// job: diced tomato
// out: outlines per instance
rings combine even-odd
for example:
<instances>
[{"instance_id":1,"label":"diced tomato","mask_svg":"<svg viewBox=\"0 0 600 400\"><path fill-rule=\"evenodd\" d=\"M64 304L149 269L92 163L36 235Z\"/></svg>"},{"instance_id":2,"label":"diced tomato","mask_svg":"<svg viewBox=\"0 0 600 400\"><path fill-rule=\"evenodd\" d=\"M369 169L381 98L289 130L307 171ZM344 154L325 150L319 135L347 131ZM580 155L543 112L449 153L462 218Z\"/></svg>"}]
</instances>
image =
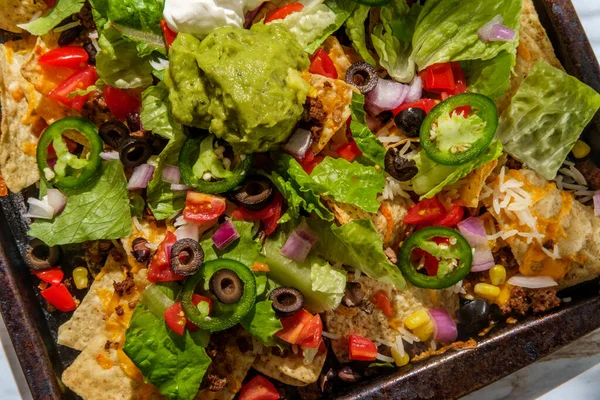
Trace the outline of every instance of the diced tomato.
<instances>
[{"instance_id":1,"label":"diced tomato","mask_svg":"<svg viewBox=\"0 0 600 400\"><path fill-rule=\"evenodd\" d=\"M53 8L55 6L56 2L56 0L44 0L45 4L50 8Z\"/></svg>"},{"instance_id":2,"label":"diced tomato","mask_svg":"<svg viewBox=\"0 0 600 400\"><path fill-rule=\"evenodd\" d=\"M240 206L233 211L232 216L235 219L246 221L257 221L265 219L270 217L274 215L275 211L274 207L268 206L260 210L251 210L242 206Z\"/></svg>"},{"instance_id":3,"label":"diced tomato","mask_svg":"<svg viewBox=\"0 0 600 400\"><path fill-rule=\"evenodd\" d=\"M321 341L322 331L322 322L319 315L314 315L303 309L301 309L292 315L282 318L281 321L283 328L274 335L291 344L298 344L305 347L316 348L318 347Z\"/></svg>"},{"instance_id":4,"label":"diced tomato","mask_svg":"<svg viewBox=\"0 0 600 400\"><path fill-rule=\"evenodd\" d=\"M341 157L345 159L350 162L351 162L358 156L362 155L362 153L354 140L353 140L348 143L341 146L336 149L336 153Z\"/></svg>"},{"instance_id":5,"label":"diced tomato","mask_svg":"<svg viewBox=\"0 0 600 400\"><path fill-rule=\"evenodd\" d=\"M271 235L276 229L278 225L278 222L281 216L282 212L283 203L283 199L280 193L276 193L272 202L270 206L274 209L273 215L262 220L264 229L266 236Z\"/></svg>"},{"instance_id":6,"label":"diced tomato","mask_svg":"<svg viewBox=\"0 0 600 400\"><path fill-rule=\"evenodd\" d=\"M324 157L319 155L315 156L312 152L308 152L307 154L302 161L298 161L304 170L307 174L311 174L315 167L322 161L323 161Z\"/></svg>"},{"instance_id":7,"label":"diced tomato","mask_svg":"<svg viewBox=\"0 0 600 400\"><path fill-rule=\"evenodd\" d=\"M424 89L430 92L439 93L444 92L453 93L456 88L456 84L451 63L441 63L432 65L420 73L420 75L424 83Z\"/></svg>"},{"instance_id":8,"label":"diced tomato","mask_svg":"<svg viewBox=\"0 0 600 400\"><path fill-rule=\"evenodd\" d=\"M376 345L368 339L361 336L352 333L349 337L349 360L366 361L372 361L376 359L378 352Z\"/></svg>"},{"instance_id":9,"label":"diced tomato","mask_svg":"<svg viewBox=\"0 0 600 400\"><path fill-rule=\"evenodd\" d=\"M184 335L187 320L184 312L182 308L182 302L177 302L172 305L166 308L164 312L164 317L167 324L174 332L180 335Z\"/></svg>"},{"instance_id":10,"label":"diced tomato","mask_svg":"<svg viewBox=\"0 0 600 400\"><path fill-rule=\"evenodd\" d=\"M435 197L429 199L425 199L416 204L408 211L407 215L403 218L403 222L409 224L417 224L428 223L442 218L446 213L444 208L440 201Z\"/></svg>"},{"instance_id":11,"label":"diced tomato","mask_svg":"<svg viewBox=\"0 0 600 400\"><path fill-rule=\"evenodd\" d=\"M45 289L40 292L43 298L51 305L57 309L61 311L66 312L73 311L77 306L75 300L67 288L63 283L56 285L52 285Z\"/></svg>"},{"instance_id":12,"label":"diced tomato","mask_svg":"<svg viewBox=\"0 0 600 400\"><path fill-rule=\"evenodd\" d=\"M160 22L160 26L162 31L167 48L169 48L177 37L177 33L175 32L170 28L165 20L161 20Z\"/></svg>"},{"instance_id":13,"label":"diced tomato","mask_svg":"<svg viewBox=\"0 0 600 400\"><path fill-rule=\"evenodd\" d=\"M56 87L48 96L58 101L67 106L75 109L80 110L88 99L89 95L82 96L68 97L73 92L79 90L84 90L95 83L98 77L98 75L94 66L89 66L80 71L76 72Z\"/></svg>"},{"instance_id":14,"label":"diced tomato","mask_svg":"<svg viewBox=\"0 0 600 400\"><path fill-rule=\"evenodd\" d=\"M80 69L85 68L88 64L88 59L89 57L87 53L82 47L72 46L64 46L48 51L40 56L38 62L43 65L65 67L76 69Z\"/></svg>"},{"instance_id":15,"label":"diced tomato","mask_svg":"<svg viewBox=\"0 0 600 400\"><path fill-rule=\"evenodd\" d=\"M276 400L280 399L279 393L273 384L267 379L261 375L257 375L251 380L242 387L238 400Z\"/></svg>"},{"instance_id":16,"label":"diced tomato","mask_svg":"<svg viewBox=\"0 0 600 400\"><path fill-rule=\"evenodd\" d=\"M458 94L463 93L467 91L467 84L464 72L459 62L452 62L451 67L455 83L455 91L451 94Z\"/></svg>"},{"instance_id":17,"label":"diced tomato","mask_svg":"<svg viewBox=\"0 0 600 400\"><path fill-rule=\"evenodd\" d=\"M309 68L309 72L327 77L333 79L338 79L338 73L333 62L327 53L321 48L320 48L311 59L311 63Z\"/></svg>"},{"instance_id":18,"label":"diced tomato","mask_svg":"<svg viewBox=\"0 0 600 400\"><path fill-rule=\"evenodd\" d=\"M104 89L103 94L108 107L113 115L120 120L125 120L129 113L139 112L141 109L141 101L139 98L132 96L123 90L107 85Z\"/></svg>"},{"instance_id":19,"label":"diced tomato","mask_svg":"<svg viewBox=\"0 0 600 400\"><path fill-rule=\"evenodd\" d=\"M305 6L301 3L293 3L288 5L287 5L276 10L271 13L265 18L265 23L273 22L272 21L286 18L289 15L293 13L302 11Z\"/></svg>"},{"instance_id":20,"label":"diced tomato","mask_svg":"<svg viewBox=\"0 0 600 400\"><path fill-rule=\"evenodd\" d=\"M213 305L213 301L211 298L196 294L192 294L192 301L195 306L198 306L199 303L204 301L208 303L209 311L209 316L211 312ZM190 332L194 332L200 329L200 328L195 325L189 320L187 320L187 324L186 325Z\"/></svg>"},{"instance_id":21,"label":"diced tomato","mask_svg":"<svg viewBox=\"0 0 600 400\"><path fill-rule=\"evenodd\" d=\"M393 311L391 303L388 295L384 290L380 290L374 293L371 300L375 308L379 309L383 312L386 317L391 318L393 315Z\"/></svg>"},{"instance_id":22,"label":"diced tomato","mask_svg":"<svg viewBox=\"0 0 600 400\"><path fill-rule=\"evenodd\" d=\"M464 210L462 206L456 205L452 205L451 209L438 221L434 221L433 226L440 226L453 227L459 223L463 219L464 215Z\"/></svg>"},{"instance_id":23,"label":"diced tomato","mask_svg":"<svg viewBox=\"0 0 600 400\"><path fill-rule=\"evenodd\" d=\"M59 268L51 268L46 270L36 271L33 272L36 277L44 282L52 284L57 285L61 283L64 277L64 272Z\"/></svg>"},{"instance_id":24,"label":"diced tomato","mask_svg":"<svg viewBox=\"0 0 600 400\"><path fill-rule=\"evenodd\" d=\"M153 256L149 265L147 277L150 282L163 282L181 280L185 279L185 276L179 275L175 273L170 264L171 247L178 240L172 232L168 231L164 239L159 246L156 252Z\"/></svg>"},{"instance_id":25,"label":"diced tomato","mask_svg":"<svg viewBox=\"0 0 600 400\"><path fill-rule=\"evenodd\" d=\"M395 115L406 109L411 108L418 108L422 109L427 113L429 113L433 107L434 107L440 102L437 100L427 98L423 98L415 102L409 103L405 103L393 110L393 114Z\"/></svg>"},{"instance_id":26,"label":"diced tomato","mask_svg":"<svg viewBox=\"0 0 600 400\"><path fill-rule=\"evenodd\" d=\"M192 191L188 191L187 194L183 216L185 220L197 222L204 222L213 221L225 212L226 208L226 199L220 196L204 194Z\"/></svg>"}]
</instances>

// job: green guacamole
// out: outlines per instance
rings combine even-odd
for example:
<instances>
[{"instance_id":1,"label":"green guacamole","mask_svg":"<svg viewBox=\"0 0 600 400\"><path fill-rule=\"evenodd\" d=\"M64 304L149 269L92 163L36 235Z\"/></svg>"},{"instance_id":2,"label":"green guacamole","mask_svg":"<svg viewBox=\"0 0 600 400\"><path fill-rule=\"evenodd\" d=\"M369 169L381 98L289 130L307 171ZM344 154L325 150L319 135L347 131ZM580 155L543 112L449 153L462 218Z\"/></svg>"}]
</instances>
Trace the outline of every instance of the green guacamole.
<instances>
[{"instance_id":1,"label":"green guacamole","mask_svg":"<svg viewBox=\"0 0 600 400\"><path fill-rule=\"evenodd\" d=\"M299 71L306 70L309 65L309 59L288 29L280 24L256 24L249 30L226 27L218 29L201 41L190 34L179 34L169 51L170 66L165 81L170 90L169 97L175 118L184 124L210 130L214 135L229 142L235 150L247 153L269 151L288 138L301 116L309 85L302 78Z\"/></svg>"}]
</instances>

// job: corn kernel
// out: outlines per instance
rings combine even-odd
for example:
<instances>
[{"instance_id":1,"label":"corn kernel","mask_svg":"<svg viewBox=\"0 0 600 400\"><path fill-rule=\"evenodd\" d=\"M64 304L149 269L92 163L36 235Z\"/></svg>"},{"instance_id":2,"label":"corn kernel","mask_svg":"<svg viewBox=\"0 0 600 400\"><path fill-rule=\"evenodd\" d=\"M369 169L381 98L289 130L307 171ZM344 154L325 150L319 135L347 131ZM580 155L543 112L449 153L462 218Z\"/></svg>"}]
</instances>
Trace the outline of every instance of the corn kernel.
<instances>
[{"instance_id":1,"label":"corn kernel","mask_svg":"<svg viewBox=\"0 0 600 400\"><path fill-rule=\"evenodd\" d=\"M585 157L589 154L591 150L590 146L586 143L580 140L577 140L572 150L572 152L575 158L580 159Z\"/></svg>"},{"instance_id":2,"label":"corn kernel","mask_svg":"<svg viewBox=\"0 0 600 400\"><path fill-rule=\"evenodd\" d=\"M405 352L404 356L401 356L399 352L393 347L391 349L392 356L397 366L400 367L407 365L409 363L410 359L409 355Z\"/></svg>"},{"instance_id":3,"label":"corn kernel","mask_svg":"<svg viewBox=\"0 0 600 400\"><path fill-rule=\"evenodd\" d=\"M84 267L78 267L73 270L72 276L73 274L73 280L77 289L84 289L88 287L89 280L88 279L88 270Z\"/></svg>"},{"instance_id":4,"label":"corn kernel","mask_svg":"<svg viewBox=\"0 0 600 400\"><path fill-rule=\"evenodd\" d=\"M509 301L511 292L511 286L506 283L501 286L501 290L499 296L494 299L494 303L501 307L503 306Z\"/></svg>"},{"instance_id":5,"label":"corn kernel","mask_svg":"<svg viewBox=\"0 0 600 400\"><path fill-rule=\"evenodd\" d=\"M497 264L489 270L489 275L491 283L496 286L503 284L506 280L506 270L504 266L503 265Z\"/></svg>"},{"instance_id":6,"label":"corn kernel","mask_svg":"<svg viewBox=\"0 0 600 400\"><path fill-rule=\"evenodd\" d=\"M419 326L412 331L414 335L418 337L421 342L425 342L430 339L433 335L435 327L433 322L430 318L427 322Z\"/></svg>"},{"instance_id":7,"label":"corn kernel","mask_svg":"<svg viewBox=\"0 0 600 400\"><path fill-rule=\"evenodd\" d=\"M500 294L500 288L496 286L485 283L477 283L474 288L474 292L478 295L485 298L493 300L494 299Z\"/></svg>"},{"instance_id":8,"label":"corn kernel","mask_svg":"<svg viewBox=\"0 0 600 400\"><path fill-rule=\"evenodd\" d=\"M431 318L427 310L424 308L414 312L404 319L404 324L406 328L412 330L424 324L431 319Z\"/></svg>"}]
</instances>

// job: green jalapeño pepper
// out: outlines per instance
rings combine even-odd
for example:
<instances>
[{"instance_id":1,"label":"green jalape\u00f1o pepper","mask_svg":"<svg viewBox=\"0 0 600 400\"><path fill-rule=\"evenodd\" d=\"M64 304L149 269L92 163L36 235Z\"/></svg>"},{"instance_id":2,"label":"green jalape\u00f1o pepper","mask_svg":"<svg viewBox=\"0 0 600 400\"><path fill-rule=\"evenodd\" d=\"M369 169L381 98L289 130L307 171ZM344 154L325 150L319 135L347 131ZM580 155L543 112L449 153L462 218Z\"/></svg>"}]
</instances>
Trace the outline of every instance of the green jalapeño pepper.
<instances>
[{"instance_id":1,"label":"green jalape\u00f1o pepper","mask_svg":"<svg viewBox=\"0 0 600 400\"><path fill-rule=\"evenodd\" d=\"M420 143L427 156L439 164L446 165L460 165L474 159L489 146L495 134L498 124L498 113L497 108L493 101L484 95L473 93L463 93L449 98L435 106L427 116L420 129Z\"/></svg>"},{"instance_id":2,"label":"green jalape\u00f1o pepper","mask_svg":"<svg viewBox=\"0 0 600 400\"><path fill-rule=\"evenodd\" d=\"M188 319L195 325L205 330L212 332L224 330L229 328L240 322L242 318L248 314L254 306L256 299L256 283L254 274L249 268L237 261L228 259L218 259L205 263L199 272L189 278L185 283L182 296L182 303L183 309ZM221 269L227 269L235 273L241 280L243 287L243 294L235 304L226 304L222 303L211 293L210 295L213 299L213 308L209 317L202 313L193 303L192 298L198 284L202 283L204 289L208 289L208 284L212 275Z\"/></svg>"},{"instance_id":3,"label":"green jalape\u00f1o pepper","mask_svg":"<svg viewBox=\"0 0 600 400\"><path fill-rule=\"evenodd\" d=\"M252 155L240 155L239 161L235 167L230 170L224 167L222 153L217 157L218 148L214 149L214 141L215 139L213 135L208 135L200 138L188 138L184 143L179 155L179 166L184 183L200 193L211 194L217 194L229 191L237 187L247 176L252 164Z\"/></svg>"},{"instance_id":4,"label":"green jalape\u00f1o pepper","mask_svg":"<svg viewBox=\"0 0 600 400\"><path fill-rule=\"evenodd\" d=\"M414 233L403 243L398 256L398 266L406 279L417 287L431 289L442 289L452 286L464 278L469 272L472 266L472 248L465 238L458 232L452 229L444 227L426 227ZM428 276L416 269L414 263L419 256L426 253L436 258L439 264L437 276Z\"/></svg>"},{"instance_id":5,"label":"green jalape\u00f1o pepper","mask_svg":"<svg viewBox=\"0 0 600 400\"><path fill-rule=\"evenodd\" d=\"M52 123L43 133L38 142L36 156L39 169L42 175L53 185L60 188L72 188L80 186L89 180L100 166L100 154L103 149L103 143L94 124L82 118L76 117L68 117ZM62 136L67 131L76 131L85 137L88 142L87 150L82 158L70 152ZM57 157L54 167L50 167L48 149L52 145Z\"/></svg>"}]
</instances>

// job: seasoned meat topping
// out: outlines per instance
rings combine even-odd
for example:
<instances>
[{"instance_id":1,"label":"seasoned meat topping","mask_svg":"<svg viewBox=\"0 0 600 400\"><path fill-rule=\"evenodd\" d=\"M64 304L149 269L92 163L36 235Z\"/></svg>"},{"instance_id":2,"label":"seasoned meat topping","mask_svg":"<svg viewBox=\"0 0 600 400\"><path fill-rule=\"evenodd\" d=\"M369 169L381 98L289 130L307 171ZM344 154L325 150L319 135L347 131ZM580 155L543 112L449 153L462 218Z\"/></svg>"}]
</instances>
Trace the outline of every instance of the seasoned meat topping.
<instances>
[{"instance_id":1,"label":"seasoned meat topping","mask_svg":"<svg viewBox=\"0 0 600 400\"><path fill-rule=\"evenodd\" d=\"M600 168L596 165L592 159L588 158L584 160L576 163L576 167L581 173L585 178L591 190L600 190Z\"/></svg>"},{"instance_id":2,"label":"seasoned meat topping","mask_svg":"<svg viewBox=\"0 0 600 400\"><path fill-rule=\"evenodd\" d=\"M548 288L532 289L517 287L513 287L511 290L510 298L507 304L500 308L504 314L512 313L521 315L525 315L529 311L536 313L541 313L556 307L560 305L560 300L556 295L556 288Z\"/></svg>"},{"instance_id":3,"label":"seasoned meat topping","mask_svg":"<svg viewBox=\"0 0 600 400\"><path fill-rule=\"evenodd\" d=\"M322 103L319 99L315 98L308 98L304 106L304 112L302 118L306 125L314 136L319 134L323 127L327 118L327 114Z\"/></svg>"},{"instance_id":4,"label":"seasoned meat topping","mask_svg":"<svg viewBox=\"0 0 600 400\"><path fill-rule=\"evenodd\" d=\"M118 282L113 282L113 284L115 291L119 296L123 296L126 294L130 294L132 289L134 288L135 284L133 277L133 275L131 272L127 272L126 279L121 282L117 283Z\"/></svg>"},{"instance_id":5,"label":"seasoned meat topping","mask_svg":"<svg viewBox=\"0 0 600 400\"><path fill-rule=\"evenodd\" d=\"M208 386L208 390L213 391L211 392L216 392L220 391L224 389L227 383L227 379L226 378L222 378L215 374L211 373L210 372L207 376Z\"/></svg>"},{"instance_id":6,"label":"seasoned meat topping","mask_svg":"<svg viewBox=\"0 0 600 400\"><path fill-rule=\"evenodd\" d=\"M95 91L91 92L87 102L83 106L81 112L83 117L91 121L99 126L108 121L112 120L112 115L109 109L101 91L96 89Z\"/></svg>"}]
</instances>

